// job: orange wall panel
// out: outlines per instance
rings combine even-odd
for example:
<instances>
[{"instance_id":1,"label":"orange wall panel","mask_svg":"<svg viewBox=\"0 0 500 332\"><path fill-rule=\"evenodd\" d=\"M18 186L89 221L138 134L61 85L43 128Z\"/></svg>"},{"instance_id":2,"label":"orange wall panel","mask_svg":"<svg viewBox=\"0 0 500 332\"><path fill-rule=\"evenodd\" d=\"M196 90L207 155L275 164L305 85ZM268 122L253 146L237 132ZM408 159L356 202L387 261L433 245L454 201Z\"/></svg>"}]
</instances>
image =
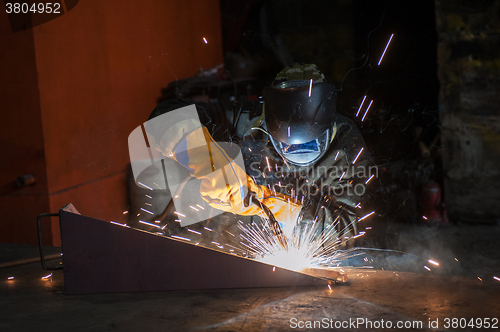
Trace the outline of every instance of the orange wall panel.
<instances>
[{"instance_id":1,"label":"orange wall panel","mask_svg":"<svg viewBox=\"0 0 500 332\"><path fill-rule=\"evenodd\" d=\"M6 14L3 10L0 14L0 112L1 116L0 135L0 242L36 243L37 239L35 220L40 211L48 211L48 204L44 149L37 74L36 74L35 51L33 43L33 30L28 30L13 34ZM19 188L16 184L16 179L25 174L33 174L37 181L35 186Z\"/></svg>"},{"instance_id":2,"label":"orange wall panel","mask_svg":"<svg viewBox=\"0 0 500 332\"><path fill-rule=\"evenodd\" d=\"M50 212L54 212L70 201L84 214L106 220L115 219L120 216L126 206L125 169L129 161L127 139L131 131L147 119L164 87L171 81L194 75L200 69L215 66L223 62L219 6L219 0L170 1L158 0L137 1L133 0L86 0L79 2L75 8L58 18L27 31L18 33L32 33L33 57L37 66L30 73L21 74L27 79L33 79L39 95L38 117L40 122L35 126L39 136L35 142L45 161L42 165L46 170L46 189L43 194L50 200ZM58 243L57 223L53 222L52 236L54 245ZM19 59L15 66L22 67L27 60ZM23 92L18 92L17 97L22 96ZM206 45L203 36L209 41Z\"/></svg>"},{"instance_id":3,"label":"orange wall panel","mask_svg":"<svg viewBox=\"0 0 500 332\"><path fill-rule=\"evenodd\" d=\"M60 18L34 28L37 66L38 71L47 159L53 162L47 166L50 190L55 191L122 170L128 158L126 142L129 132L143 121L154 107L161 88L174 79L187 77L196 73L199 67L210 67L222 62L218 1L195 1L187 3L178 2L152 1L85 1ZM202 36L208 36L213 42L205 45Z\"/></svg>"}]
</instances>

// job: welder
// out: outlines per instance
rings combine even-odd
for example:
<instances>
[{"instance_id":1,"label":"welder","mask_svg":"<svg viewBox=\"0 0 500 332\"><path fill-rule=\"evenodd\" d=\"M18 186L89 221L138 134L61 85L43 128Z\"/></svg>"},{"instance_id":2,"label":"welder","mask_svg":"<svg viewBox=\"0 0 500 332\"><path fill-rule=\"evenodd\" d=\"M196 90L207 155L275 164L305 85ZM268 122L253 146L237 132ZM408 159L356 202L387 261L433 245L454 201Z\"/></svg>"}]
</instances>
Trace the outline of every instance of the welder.
<instances>
[{"instance_id":1,"label":"welder","mask_svg":"<svg viewBox=\"0 0 500 332\"><path fill-rule=\"evenodd\" d=\"M361 206L361 199L365 191L362 185L369 175L364 168L369 163L368 152L360 135L353 123L337 113L337 96L335 88L314 64L296 64L282 70L271 85L263 90L263 100L240 106L238 116L229 121L225 111L218 104L197 102L187 99L173 99L160 103L151 114L149 122L154 124L146 127L150 142L165 156L174 160L190 171L192 176L201 180L199 192L202 198L213 208L243 216L262 215L263 210L280 224L278 232L282 229L288 234L299 223L320 223L323 230L333 225L339 238L352 236L356 234L357 211ZM150 121L161 115L192 104L196 105L200 124L196 119L186 119L173 123ZM216 142L235 140L235 136L245 160L244 169L233 162L229 156ZM209 159L199 148L201 142L210 142ZM243 125L245 114L256 114ZM229 173L223 170L228 164L232 167Z\"/></svg>"},{"instance_id":2,"label":"welder","mask_svg":"<svg viewBox=\"0 0 500 332\"><path fill-rule=\"evenodd\" d=\"M273 83L263 91L263 114L253 125L251 129L261 128L263 130L253 130L251 135L246 135L240 145L247 156L248 174L260 184L289 195L300 202L302 207L301 222L305 224L311 222L320 223L323 230L334 225L338 238L351 237L357 233L357 215L362 211L362 200L365 195L366 183L372 174L371 161L363 139L354 123L337 112L337 96L335 88L314 64L297 64L282 70L276 77ZM284 224L285 232L288 225Z\"/></svg>"}]
</instances>

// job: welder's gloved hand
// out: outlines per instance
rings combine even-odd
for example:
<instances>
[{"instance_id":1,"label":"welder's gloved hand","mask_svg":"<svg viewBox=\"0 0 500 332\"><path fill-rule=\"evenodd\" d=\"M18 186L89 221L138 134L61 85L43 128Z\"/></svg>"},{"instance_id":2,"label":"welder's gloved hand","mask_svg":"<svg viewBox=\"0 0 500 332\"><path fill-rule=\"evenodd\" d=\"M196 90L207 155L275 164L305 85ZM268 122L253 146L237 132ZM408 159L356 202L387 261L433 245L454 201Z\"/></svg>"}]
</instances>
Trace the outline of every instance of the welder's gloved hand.
<instances>
[{"instance_id":1,"label":"welder's gloved hand","mask_svg":"<svg viewBox=\"0 0 500 332\"><path fill-rule=\"evenodd\" d=\"M276 194L267 188L263 186L260 187L267 192L270 196L264 195L264 199L260 201L269 208L273 214L276 220L284 225L292 230L296 223L301 211L301 207L300 202L286 195L280 194Z\"/></svg>"},{"instance_id":2,"label":"welder's gloved hand","mask_svg":"<svg viewBox=\"0 0 500 332\"><path fill-rule=\"evenodd\" d=\"M191 171L193 176L201 180L200 191L201 196L211 207L240 215L256 215L262 212L258 206L252 204L245 206L244 201L249 191L254 192L257 199L269 208L279 222L295 221L299 215L301 206L298 202L286 195L276 194L266 187L257 185L234 160L230 158L226 152L211 136L205 127L199 127L188 134L180 141L169 156Z\"/></svg>"}]
</instances>

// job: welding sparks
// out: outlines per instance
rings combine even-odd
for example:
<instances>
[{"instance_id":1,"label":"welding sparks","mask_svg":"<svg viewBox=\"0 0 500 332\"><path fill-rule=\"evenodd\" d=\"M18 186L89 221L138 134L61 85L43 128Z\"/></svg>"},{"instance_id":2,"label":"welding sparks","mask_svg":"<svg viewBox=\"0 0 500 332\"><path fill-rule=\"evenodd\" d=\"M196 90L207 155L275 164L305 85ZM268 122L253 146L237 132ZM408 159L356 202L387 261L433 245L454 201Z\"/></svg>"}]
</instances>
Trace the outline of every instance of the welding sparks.
<instances>
[{"instance_id":1,"label":"welding sparks","mask_svg":"<svg viewBox=\"0 0 500 332\"><path fill-rule=\"evenodd\" d=\"M200 210L192 206L189 206L190 208L196 211L198 211Z\"/></svg>"},{"instance_id":2,"label":"welding sparks","mask_svg":"<svg viewBox=\"0 0 500 332\"><path fill-rule=\"evenodd\" d=\"M374 214L374 211L372 211L372 212L364 216L357 221L361 221L367 218L373 214Z\"/></svg>"},{"instance_id":3,"label":"welding sparks","mask_svg":"<svg viewBox=\"0 0 500 332\"><path fill-rule=\"evenodd\" d=\"M359 234L355 236L351 237L354 239L362 236L366 233L364 232L359 232Z\"/></svg>"},{"instance_id":4,"label":"welding sparks","mask_svg":"<svg viewBox=\"0 0 500 332\"><path fill-rule=\"evenodd\" d=\"M147 197L151 199L152 199L152 196L148 195L144 195Z\"/></svg>"},{"instance_id":5,"label":"welding sparks","mask_svg":"<svg viewBox=\"0 0 500 332\"><path fill-rule=\"evenodd\" d=\"M141 182L137 182L138 184L150 190L152 190L154 189L150 187Z\"/></svg>"},{"instance_id":6,"label":"welding sparks","mask_svg":"<svg viewBox=\"0 0 500 332\"><path fill-rule=\"evenodd\" d=\"M185 215L179 212L175 211L174 212L174 213L181 217L187 217Z\"/></svg>"},{"instance_id":7,"label":"welding sparks","mask_svg":"<svg viewBox=\"0 0 500 332\"><path fill-rule=\"evenodd\" d=\"M154 215L154 213L146 209L142 208L141 209L141 210L148 213L152 215Z\"/></svg>"},{"instance_id":8,"label":"welding sparks","mask_svg":"<svg viewBox=\"0 0 500 332\"><path fill-rule=\"evenodd\" d=\"M367 180L365 183L365 185L369 183L368 182L374 177L374 174L372 174Z\"/></svg>"},{"instance_id":9,"label":"welding sparks","mask_svg":"<svg viewBox=\"0 0 500 332\"><path fill-rule=\"evenodd\" d=\"M204 227L205 230L212 232L213 230L207 227Z\"/></svg>"},{"instance_id":10,"label":"welding sparks","mask_svg":"<svg viewBox=\"0 0 500 332\"><path fill-rule=\"evenodd\" d=\"M208 44L208 42L206 38L204 36L203 38L203 42L204 40L205 44Z\"/></svg>"},{"instance_id":11,"label":"welding sparks","mask_svg":"<svg viewBox=\"0 0 500 332\"><path fill-rule=\"evenodd\" d=\"M428 261L431 265L432 264L436 266L439 266L439 263L433 260L429 259Z\"/></svg>"},{"instance_id":12,"label":"welding sparks","mask_svg":"<svg viewBox=\"0 0 500 332\"><path fill-rule=\"evenodd\" d=\"M41 278L43 280L47 280L52 277L52 273L50 273L50 274Z\"/></svg>"},{"instance_id":13,"label":"welding sparks","mask_svg":"<svg viewBox=\"0 0 500 332\"><path fill-rule=\"evenodd\" d=\"M124 215L128 213L130 211L124 211L123 213Z\"/></svg>"},{"instance_id":14,"label":"welding sparks","mask_svg":"<svg viewBox=\"0 0 500 332\"><path fill-rule=\"evenodd\" d=\"M340 182L346 173L345 170L339 179Z\"/></svg>"},{"instance_id":15,"label":"welding sparks","mask_svg":"<svg viewBox=\"0 0 500 332\"><path fill-rule=\"evenodd\" d=\"M427 220L429 219L425 216L423 216L421 217L425 220Z\"/></svg>"},{"instance_id":16,"label":"welding sparks","mask_svg":"<svg viewBox=\"0 0 500 332\"><path fill-rule=\"evenodd\" d=\"M160 228L162 227L159 226L145 221L139 220L139 223L145 224L153 227Z\"/></svg>"},{"instance_id":17,"label":"welding sparks","mask_svg":"<svg viewBox=\"0 0 500 332\"><path fill-rule=\"evenodd\" d=\"M364 148L365 147L361 148L354 160L353 162L353 166L357 160L359 156L362 152Z\"/></svg>"},{"instance_id":18,"label":"welding sparks","mask_svg":"<svg viewBox=\"0 0 500 332\"><path fill-rule=\"evenodd\" d=\"M192 241L188 238L183 237L174 235L171 235L171 237L179 239L186 241L190 241L188 242Z\"/></svg>"},{"instance_id":19,"label":"welding sparks","mask_svg":"<svg viewBox=\"0 0 500 332\"><path fill-rule=\"evenodd\" d=\"M10 280L13 280L14 278L15 277L11 276L6 279Z\"/></svg>"},{"instance_id":20,"label":"welding sparks","mask_svg":"<svg viewBox=\"0 0 500 332\"><path fill-rule=\"evenodd\" d=\"M308 96L311 97L312 88L313 80L314 79L310 79L309 89L309 93Z\"/></svg>"},{"instance_id":21,"label":"welding sparks","mask_svg":"<svg viewBox=\"0 0 500 332\"><path fill-rule=\"evenodd\" d=\"M110 221L110 223L118 225L124 227L130 228L131 227L125 224L117 223L119 222Z\"/></svg>"},{"instance_id":22,"label":"welding sparks","mask_svg":"<svg viewBox=\"0 0 500 332\"><path fill-rule=\"evenodd\" d=\"M379 66L380 64L381 63L384 56L393 37L395 35L393 34L392 33L383 52L383 54L382 54L378 63Z\"/></svg>"},{"instance_id":23,"label":"welding sparks","mask_svg":"<svg viewBox=\"0 0 500 332\"><path fill-rule=\"evenodd\" d=\"M479 276L477 277L478 279L479 280L482 282L483 281Z\"/></svg>"},{"instance_id":24,"label":"welding sparks","mask_svg":"<svg viewBox=\"0 0 500 332\"><path fill-rule=\"evenodd\" d=\"M366 117L367 114L373 102L373 100L371 100L361 120L363 122L365 117Z\"/></svg>"},{"instance_id":25,"label":"welding sparks","mask_svg":"<svg viewBox=\"0 0 500 332\"><path fill-rule=\"evenodd\" d=\"M431 269L429 267L425 266L424 267L425 269L429 271L431 271Z\"/></svg>"},{"instance_id":26,"label":"welding sparks","mask_svg":"<svg viewBox=\"0 0 500 332\"><path fill-rule=\"evenodd\" d=\"M367 96L365 95L360 106L359 106L358 110L356 114L356 117L359 115L360 111L361 110L363 105L365 101Z\"/></svg>"},{"instance_id":27,"label":"welding sparks","mask_svg":"<svg viewBox=\"0 0 500 332\"><path fill-rule=\"evenodd\" d=\"M322 223L316 222L301 223L300 219L294 222L285 222L282 229L287 241L287 247L283 248L277 240L275 235L269 226L268 220L261 224L252 223L248 225L238 225L243 242L239 242L246 249L250 251L250 257L267 264L295 271L301 271L306 268L319 268L328 266L332 266L342 260L353 256L351 249L345 250L339 250L339 246L344 244L353 237L339 238L343 231L337 228L338 220L323 229ZM365 233L362 231L360 237Z\"/></svg>"},{"instance_id":28,"label":"welding sparks","mask_svg":"<svg viewBox=\"0 0 500 332\"><path fill-rule=\"evenodd\" d=\"M493 276L493 279L499 281L500 281L500 278L496 276Z\"/></svg>"},{"instance_id":29,"label":"welding sparks","mask_svg":"<svg viewBox=\"0 0 500 332\"><path fill-rule=\"evenodd\" d=\"M266 155L266 160L269 172L271 172L271 169L268 157Z\"/></svg>"},{"instance_id":30,"label":"welding sparks","mask_svg":"<svg viewBox=\"0 0 500 332\"><path fill-rule=\"evenodd\" d=\"M202 205L196 204L197 207L203 210L204 210L204 207L200 206Z\"/></svg>"},{"instance_id":31,"label":"welding sparks","mask_svg":"<svg viewBox=\"0 0 500 332\"><path fill-rule=\"evenodd\" d=\"M334 160L337 160L337 158L339 154L340 150L339 152L338 150Z\"/></svg>"},{"instance_id":32,"label":"welding sparks","mask_svg":"<svg viewBox=\"0 0 500 332\"><path fill-rule=\"evenodd\" d=\"M197 231L189 229L187 229L188 231L196 234L201 235L201 233Z\"/></svg>"},{"instance_id":33,"label":"welding sparks","mask_svg":"<svg viewBox=\"0 0 500 332\"><path fill-rule=\"evenodd\" d=\"M332 289L330 285L331 284L328 284L328 288L331 292Z\"/></svg>"},{"instance_id":34,"label":"welding sparks","mask_svg":"<svg viewBox=\"0 0 500 332\"><path fill-rule=\"evenodd\" d=\"M275 272L276 267L274 265L273 268L273 272Z\"/></svg>"}]
</instances>

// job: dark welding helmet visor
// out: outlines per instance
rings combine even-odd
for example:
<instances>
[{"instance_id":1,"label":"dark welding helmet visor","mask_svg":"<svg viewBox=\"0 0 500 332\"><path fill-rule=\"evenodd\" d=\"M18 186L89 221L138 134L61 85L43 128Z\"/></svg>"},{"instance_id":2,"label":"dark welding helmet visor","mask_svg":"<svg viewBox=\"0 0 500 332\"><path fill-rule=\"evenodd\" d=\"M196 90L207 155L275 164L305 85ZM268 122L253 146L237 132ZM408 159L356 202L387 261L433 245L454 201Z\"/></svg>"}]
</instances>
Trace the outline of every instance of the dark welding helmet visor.
<instances>
[{"instance_id":1,"label":"dark welding helmet visor","mask_svg":"<svg viewBox=\"0 0 500 332\"><path fill-rule=\"evenodd\" d=\"M276 150L283 158L292 163L301 166L310 165L317 161L326 152L333 137L334 132L336 103L336 93L333 85L325 82L317 83L310 81L287 81L264 89L265 117L266 127L273 145Z\"/></svg>"}]
</instances>

